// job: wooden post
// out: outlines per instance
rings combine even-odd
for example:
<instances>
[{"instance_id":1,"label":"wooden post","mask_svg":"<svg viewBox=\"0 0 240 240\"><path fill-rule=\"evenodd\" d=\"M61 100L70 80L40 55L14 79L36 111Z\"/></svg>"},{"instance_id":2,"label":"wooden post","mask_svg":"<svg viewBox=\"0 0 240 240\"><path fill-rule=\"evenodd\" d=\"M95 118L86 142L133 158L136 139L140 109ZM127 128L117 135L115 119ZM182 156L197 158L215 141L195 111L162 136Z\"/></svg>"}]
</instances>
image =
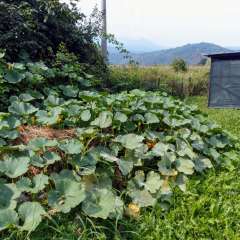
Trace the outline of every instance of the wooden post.
<instances>
[{"instance_id":1,"label":"wooden post","mask_svg":"<svg viewBox=\"0 0 240 240\"><path fill-rule=\"evenodd\" d=\"M106 36L103 36L107 34L107 5L106 0L102 0L102 5L103 21L103 33L101 45L102 49L102 54L106 62L107 62L108 58L107 47L107 41Z\"/></svg>"}]
</instances>

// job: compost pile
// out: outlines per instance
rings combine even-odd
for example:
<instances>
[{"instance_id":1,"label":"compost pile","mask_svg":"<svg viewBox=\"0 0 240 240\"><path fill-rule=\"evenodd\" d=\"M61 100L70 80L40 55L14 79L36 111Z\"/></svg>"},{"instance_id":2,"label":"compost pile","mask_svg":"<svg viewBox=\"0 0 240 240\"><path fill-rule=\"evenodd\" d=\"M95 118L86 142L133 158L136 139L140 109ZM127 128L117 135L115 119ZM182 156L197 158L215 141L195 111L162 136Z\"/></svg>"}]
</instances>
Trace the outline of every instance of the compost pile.
<instances>
[{"instance_id":1,"label":"compost pile","mask_svg":"<svg viewBox=\"0 0 240 240\"><path fill-rule=\"evenodd\" d=\"M17 228L21 231L34 231L45 217L52 217L60 212L67 213L74 209L80 213L93 218L122 218L125 214L137 216L142 208L160 204L165 207L171 204L171 196L174 188L179 187L182 191L186 191L186 183L189 177L194 174L199 174L215 166L228 165L237 158L236 142L231 136L217 125L208 121L206 117L200 113L196 107L188 105L161 92L148 92L137 90L115 94L109 94L104 92L84 91L74 83L60 86L32 87L9 99L8 111L0 113L0 230L5 230L9 228ZM14 88L26 81L25 76L19 74L16 70L10 74L2 73L2 79Z\"/></svg>"}]
</instances>

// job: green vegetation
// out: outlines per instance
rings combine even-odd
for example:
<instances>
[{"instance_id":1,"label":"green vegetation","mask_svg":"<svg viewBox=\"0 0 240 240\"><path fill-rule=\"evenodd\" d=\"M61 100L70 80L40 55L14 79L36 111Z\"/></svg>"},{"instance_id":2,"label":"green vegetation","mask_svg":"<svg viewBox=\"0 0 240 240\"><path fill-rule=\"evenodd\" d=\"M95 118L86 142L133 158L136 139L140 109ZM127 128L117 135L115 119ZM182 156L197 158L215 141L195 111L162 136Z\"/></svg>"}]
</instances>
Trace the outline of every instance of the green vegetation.
<instances>
[{"instance_id":1,"label":"green vegetation","mask_svg":"<svg viewBox=\"0 0 240 240\"><path fill-rule=\"evenodd\" d=\"M174 59L172 63L171 64L171 65L174 70L174 71L178 73L179 72L187 72L188 68L187 64L184 60L180 58L175 58L177 59Z\"/></svg>"},{"instance_id":2,"label":"green vegetation","mask_svg":"<svg viewBox=\"0 0 240 240\"><path fill-rule=\"evenodd\" d=\"M89 73L89 68L84 64L79 63L75 55L68 52L63 44L61 44L51 65L49 66L42 62L29 62L7 63L4 57L4 53L0 53L0 107L1 111L6 111L12 100L16 96L28 91L37 99L42 99L42 95L38 92L43 92L48 95L53 91L59 92L64 90L66 96L70 97L82 90L101 88L104 82L105 81ZM63 85L69 84L70 82L71 86L67 88Z\"/></svg>"},{"instance_id":3,"label":"green vegetation","mask_svg":"<svg viewBox=\"0 0 240 240\"><path fill-rule=\"evenodd\" d=\"M183 98L207 94L209 67L191 67L185 73L182 63L177 64L178 70L166 66L146 68L140 68L135 65L123 67L111 67L109 72L99 51L98 40L101 35L101 17L96 10L89 21L77 8L74 0L69 5L61 3L57 0L48 1L38 0L12 0L0 2L0 21L2 25L0 32L0 134L0 239L11 240L97 239L134 240L205 239L234 240L240 238L239 203L239 155L240 147L239 140L233 135L240 136L238 110L210 110L206 108L206 97L192 97L183 102L169 95L163 91ZM106 37L122 51L127 54L122 45L115 40L113 34ZM207 114L204 114L188 102L196 104ZM106 82L109 78L111 83L106 90ZM217 121L220 125L210 121L209 118Z\"/></svg>"},{"instance_id":4,"label":"green vegetation","mask_svg":"<svg viewBox=\"0 0 240 240\"><path fill-rule=\"evenodd\" d=\"M188 72L179 72L177 73L169 66L139 67L134 65L130 66L112 66L110 70L110 77L112 89L115 91L124 90L129 90L137 88L147 90L163 90L167 92L172 95L181 97L206 95L208 91L209 71L209 66L199 66L189 67Z\"/></svg>"},{"instance_id":5,"label":"green vegetation","mask_svg":"<svg viewBox=\"0 0 240 240\"><path fill-rule=\"evenodd\" d=\"M65 3L62 3L57 0L45 1L47 0L2 0L0 3L0 20L1 24L0 31L0 49L5 49L6 53L5 58L10 62L22 61L27 62L31 61L35 62L42 61L49 67L54 60L61 44L65 46L68 52L75 55L77 61L89 69L88 71L98 76L106 77L107 68L105 64L98 48L98 40L101 33L101 15L97 10L91 15L91 19L87 19L85 15L78 9L75 0L71 0L71 6Z\"/></svg>"},{"instance_id":6,"label":"green vegetation","mask_svg":"<svg viewBox=\"0 0 240 240\"><path fill-rule=\"evenodd\" d=\"M68 213L77 207L82 210L78 212L92 218L113 219L122 218L124 213L130 216L138 217L141 208L155 206L157 202L163 209L170 208L172 191L177 185L182 191L186 191L186 183L189 177L195 173L202 173L214 166L225 165L231 165L233 160L237 160L235 141L224 132L218 125L210 123L196 108L189 106L164 94L134 90L129 93L113 94L100 93L87 91L78 91L70 85L66 85L54 90L50 88L47 95L38 89L39 98L27 91L19 96L12 97L7 113L2 113L0 130L1 142L1 156L0 169L2 178L0 188L6 195L0 199L1 223L0 230L11 228L29 232L35 231L44 216L48 218L50 213ZM35 129L53 131L55 137L36 135L31 138L23 139L24 134L29 130L31 136L31 125ZM57 137L61 132L71 130L71 136ZM14 86L15 82L9 81L8 75L3 75L3 79ZM22 78L19 82L25 82Z\"/></svg>"},{"instance_id":7,"label":"green vegetation","mask_svg":"<svg viewBox=\"0 0 240 240\"><path fill-rule=\"evenodd\" d=\"M164 212L161 207L157 206L151 210L144 211L139 219L131 220L119 220L117 229L114 221L100 222L102 221L91 221L78 214L60 215L55 217L54 221L49 220L45 220L31 237L32 240L50 240L81 239L85 240L92 239L131 239L138 240L142 239L147 240L195 240L215 239L222 240L238 240L240 229L240 196L239 191L240 185L239 172L240 170L239 165L234 169L216 169L203 176L197 176L190 180L187 187L188 191L184 193L178 190L175 190L172 198L171 207L169 212ZM220 117L225 116L226 121L220 123L225 127L230 125L233 129L237 129L238 123L236 122L227 121L228 112L221 110L212 109L208 113L210 118L215 119L218 112L222 112ZM199 105L200 108L209 111L206 107L207 102L206 98L190 98L188 101ZM19 240L24 239L22 234L14 235L14 231L11 237L4 239ZM238 131L233 130L232 133L240 135L240 130L238 127ZM237 110L231 110L234 112L236 117ZM221 118L217 118L216 120L221 120Z\"/></svg>"},{"instance_id":8,"label":"green vegetation","mask_svg":"<svg viewBox=\"0 0 240 240\"><path fill-rule=\"evenodd\" d=\"M210 119L220 124L223 128L227 130L236 136L240 138L240 111L237 109L216 109L208 108L207 105L208 107L207 97L192 97L187 99L187 103L193 104L198 106L200 110L207 114L209 118Z\"/></svg>"}]
</instances>

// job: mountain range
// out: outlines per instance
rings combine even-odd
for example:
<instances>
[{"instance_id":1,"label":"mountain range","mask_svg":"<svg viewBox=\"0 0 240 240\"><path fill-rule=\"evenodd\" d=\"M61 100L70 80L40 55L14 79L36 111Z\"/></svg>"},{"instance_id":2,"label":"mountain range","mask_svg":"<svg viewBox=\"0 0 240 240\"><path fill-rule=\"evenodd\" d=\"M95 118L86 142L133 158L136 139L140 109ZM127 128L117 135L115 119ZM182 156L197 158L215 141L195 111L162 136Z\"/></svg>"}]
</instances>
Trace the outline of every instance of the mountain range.
<instances>
[{"instance_id":1,"label":"mountain range","mask_svg":"<svg viewBox=\"0 0 240 240\"><path fill-rule=\"evenodd\" d=\"M136 61L141 65L150 65L167 64L171 64L173 60L177 58L181 58L185 60L188 64L192 65L199 64L204 57L205 54L222 53L233 52L233 50L211 43L202 42L200 43L192 44L188 44L180 47L160 50L156 51L146 52L135 53L131 53L132 58ZM128 60L123 57L125 56L115 51L111 51L112 47L109 51L109 62L116 65L127 64Z\"/></svg>"}]
</instances>

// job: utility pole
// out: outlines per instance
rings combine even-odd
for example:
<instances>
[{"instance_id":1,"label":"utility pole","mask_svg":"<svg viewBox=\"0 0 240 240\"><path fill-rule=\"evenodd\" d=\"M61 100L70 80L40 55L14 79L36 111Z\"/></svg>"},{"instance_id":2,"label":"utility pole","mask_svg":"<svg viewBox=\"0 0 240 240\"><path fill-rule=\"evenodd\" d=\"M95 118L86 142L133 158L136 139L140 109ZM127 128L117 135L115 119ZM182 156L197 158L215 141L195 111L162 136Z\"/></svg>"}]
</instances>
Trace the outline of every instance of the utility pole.
<instances>
[{"instance_id":1,"label":"utility pole","mask_svg":"<svg viewBox=\"0 0 240 240\"><path fill-rule=\"evenodd\" d=\"M107 62L108 58L107 49L107 41L106 36L103 36L107 34L107 5L106 0L102 0L102 5L103 21L103 33L101 45L102 49L102 54L106 62Z\"/></svg>"}]
</instances>

